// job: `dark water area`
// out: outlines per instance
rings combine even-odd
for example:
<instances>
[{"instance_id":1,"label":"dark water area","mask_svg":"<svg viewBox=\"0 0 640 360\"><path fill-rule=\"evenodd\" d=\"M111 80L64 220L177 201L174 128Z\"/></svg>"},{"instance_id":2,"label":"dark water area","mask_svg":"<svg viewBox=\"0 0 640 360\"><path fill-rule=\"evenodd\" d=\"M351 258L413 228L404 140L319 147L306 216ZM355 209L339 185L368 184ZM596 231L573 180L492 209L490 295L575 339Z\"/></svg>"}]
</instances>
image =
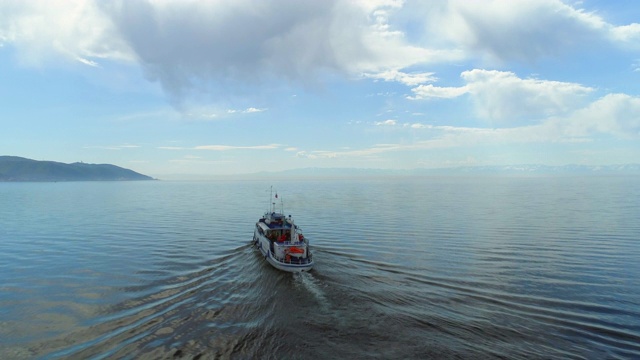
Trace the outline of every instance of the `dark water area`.
<instances>
[{"instance_id":1,"label":"dark water area","mask_svg":"<svg viewBox=\"0 0 640 360\"><path fill-rule=\"evenodd\" d=\"M165 182L0 183L0 359L125 358L184 358L293 359L450 358L567 359L640 358L640 179L636 177L427 177L336 180ZM311 273L286 274L271 268L251 245L254 224L267 208L272 183L312 246L316 265Z\"/></svg>"}]
</instances>

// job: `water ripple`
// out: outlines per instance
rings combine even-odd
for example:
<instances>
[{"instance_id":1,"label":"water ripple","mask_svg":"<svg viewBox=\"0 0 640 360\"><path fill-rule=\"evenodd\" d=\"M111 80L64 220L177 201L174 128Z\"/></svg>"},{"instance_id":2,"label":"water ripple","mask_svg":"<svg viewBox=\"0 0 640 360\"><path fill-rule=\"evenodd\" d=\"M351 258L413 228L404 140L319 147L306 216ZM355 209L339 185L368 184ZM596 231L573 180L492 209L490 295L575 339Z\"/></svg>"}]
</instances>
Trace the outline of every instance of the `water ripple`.
<instances>
[{"instance_id":1,"label":"water ripple","mask_svg":"<svg viewBox=\"0 0 640 360\"><path fill-rule=\"evenodd\" d=\"M0 184L0 325L0 358L336 358L552 358L563 359L640 357L640 266L637 261L640 254L640 183L634 179L487 178L483 179L412 178L329 181L284 182L279 193L312 243L316 265L312 273L290 274L273 270L250 244L254 223L263 209L261 200L268 186L259 181L195 183Z\"/></svg>"}]
</instances>

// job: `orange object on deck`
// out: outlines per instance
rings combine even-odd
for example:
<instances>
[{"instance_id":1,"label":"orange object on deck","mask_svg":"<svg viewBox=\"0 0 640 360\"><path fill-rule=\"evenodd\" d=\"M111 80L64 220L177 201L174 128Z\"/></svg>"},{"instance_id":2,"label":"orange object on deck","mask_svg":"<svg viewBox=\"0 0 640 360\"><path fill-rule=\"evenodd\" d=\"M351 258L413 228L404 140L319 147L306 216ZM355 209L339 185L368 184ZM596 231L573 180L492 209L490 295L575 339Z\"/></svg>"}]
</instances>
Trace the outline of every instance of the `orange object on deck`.
<instances>
[{"instance_id":1,"label":"orange object on deck","mask_svg":"<svg viewBox=\"0 0 640 360\"><path fill-rule=\"evenodd\" d=\"M297 247L289 247L288 250L288 252L298 254L302 254L304 253L304 249Z\"/></svg>"}]
</instances>

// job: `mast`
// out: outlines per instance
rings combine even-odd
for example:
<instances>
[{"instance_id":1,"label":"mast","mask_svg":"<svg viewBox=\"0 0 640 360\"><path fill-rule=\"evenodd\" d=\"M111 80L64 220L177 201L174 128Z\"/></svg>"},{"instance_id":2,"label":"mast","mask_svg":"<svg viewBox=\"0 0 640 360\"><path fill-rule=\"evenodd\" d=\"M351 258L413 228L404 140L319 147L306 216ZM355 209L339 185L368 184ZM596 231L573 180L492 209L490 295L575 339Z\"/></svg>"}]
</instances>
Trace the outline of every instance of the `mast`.
<instances>
[{"instance_id":1,"label":"mast","mask_svg":"<svg viewBox=\"0 0 640 360\"><path fill-rule=\"evenodd\" d=\"M295 225L292 217L290 216L289 215L289 220L291 225L290 236L290 240L292 243L297 240L297 237Z\"/></svg>"},{"instance_id":2,"label":"mast","mask_svg":"<svg viewBox=\"0 0 640 360\"><path fill-rule=\"evenodd\" d=\"M271 186L270 189L270 193L268 209L268 213L272 213L275 212L276 207L275 209L276 202L274 201L273 200L273 186ZM275 197L277 198L277 191Z\"/></svg>"},{"instance_id":3,"label":"mast","mask_svg":"<svg viewBox=\"0 0 640 360\"><path fill-rule=\"evenodd\" d=\"M281 202L281 215L282 213L284 217L284 205L282 197L280 200Z\"/></svg>"}]
</instances>

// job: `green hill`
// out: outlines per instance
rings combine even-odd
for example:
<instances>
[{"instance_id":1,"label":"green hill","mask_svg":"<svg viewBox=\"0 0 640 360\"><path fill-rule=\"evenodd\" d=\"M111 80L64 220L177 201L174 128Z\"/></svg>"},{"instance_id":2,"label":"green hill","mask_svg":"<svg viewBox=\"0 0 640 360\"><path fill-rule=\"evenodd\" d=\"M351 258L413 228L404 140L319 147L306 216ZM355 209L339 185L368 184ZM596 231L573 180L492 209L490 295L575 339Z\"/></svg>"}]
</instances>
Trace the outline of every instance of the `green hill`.
<instances>
[{"instance_id":1,"label":"green hill","mask_svg":"<svg viewBox=\"0 0 640 360\"><path fill-rule=\"evenodd\" d=\"M0 156L0 181L6 182L13 181L114 181L141 180L154 180L150 177L131 170L108 164L99 164L73 163L69 164L51 161L40 161L14 156Z\"/></svg>"}]
</instances>

